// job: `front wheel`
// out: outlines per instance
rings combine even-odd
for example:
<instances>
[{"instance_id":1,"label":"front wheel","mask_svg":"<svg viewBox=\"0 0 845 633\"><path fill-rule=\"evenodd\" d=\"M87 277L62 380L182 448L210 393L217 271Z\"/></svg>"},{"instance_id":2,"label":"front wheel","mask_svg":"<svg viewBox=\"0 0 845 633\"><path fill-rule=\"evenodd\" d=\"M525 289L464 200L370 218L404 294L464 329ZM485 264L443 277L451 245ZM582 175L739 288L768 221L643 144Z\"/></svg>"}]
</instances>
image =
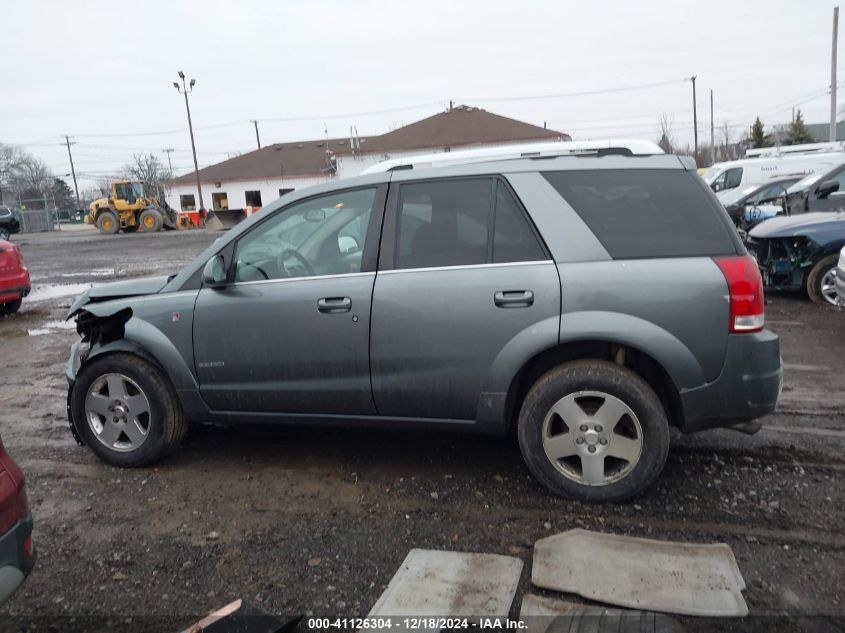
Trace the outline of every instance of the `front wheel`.
<instances>
[{"instance_id":1,"label":"front wheel","mask_svg":"<svg viewBox=\"0 0 845 633\"><path fill-rule=\"evenodd\" d=\"M0 240L8 240L10 236L10 230L5 227L0 227Z\"/></svg>"},{"instance_id":2,"label":"front wheel","mask_svg":"<svg viewBox=\"0 0 845 633\"><path fill-rule=\"evenodd\" d=\"M118 467L135 467L147 465L160 459L175 450L185 435L186 424L179 401L167 378L158 367L136 356L128 354L112 354L95 359L81 369L73 386L71 396L72 423L86 445L105 462Z\"/></svg>"},{"instance_id":3,"label":"front wheel","mask_svg":"<svg viewBox=\"0 0 845 633\"><path fill-rule=\"evenodd\" d=\"M806 290L809 297L814 303L825 303L836 306L837 302L836 290L835 286L838 255L831 255L820 260L815 264L807 275Z\"/></svg>"},{"instance_id":4,"label":"front wheel","mask_svg":"<svg viewBox=\"0 0 845 633\"><path fill-rule=\"evenodd\" d=\"M669 432L666 414L654 390L632 370L604 360L584 360L564 364L547 372L531 388L522 405L518 423L519 444L528 468L536 478L553 492L565 498L591 502L621 501L641 493L657 479L666 461L669 445Z\"/></svg>"},{"instance_id":5,"label":"front wheel","mask_svg":"<svg viewBox=\"0 0 845 633\"><path fill-rule=\"evenodd\" d=\"M162 229L163 223L163 219L160 213L154 209L146 209L139 214L138 225L141 231L148 232L156 232Z\"/></svg>"}]
</instances>

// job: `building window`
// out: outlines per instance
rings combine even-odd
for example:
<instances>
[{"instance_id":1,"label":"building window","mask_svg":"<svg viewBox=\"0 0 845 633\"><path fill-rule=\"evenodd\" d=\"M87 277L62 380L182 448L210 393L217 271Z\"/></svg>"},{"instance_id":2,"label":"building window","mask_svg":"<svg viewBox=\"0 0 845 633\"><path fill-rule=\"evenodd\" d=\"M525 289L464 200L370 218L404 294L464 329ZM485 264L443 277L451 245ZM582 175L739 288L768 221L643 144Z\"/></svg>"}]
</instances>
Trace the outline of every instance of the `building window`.
<instances>
[{"instance_id":1,"label":"building window","mask_svg":"<svg viewBox=\"0 0 845 633\"><path fill-rule=\"evenodd\" d=\"M193 194L189 194L185 195L180 195L180 206L183 211L192 211L196 210L195 198Z\"/></svg>"},{"instance_id":2,"label":"building window","mask_svg":"<svg viewBox=\"0 0 845 633\"><path fill-rule=\"evenodd\" d=\"M227 193L223 192L218 193L213 193L212 196L213 210L224 210L229 208L228 201Z\"/></svg>"},{"instance_id":3,"label":"building window","mask_svg":"<svg viewBox=\"0 0 845 633\"><path fill-rule=\"evenodd\" d=\"M280 197L286 194L294 191L294 188L280 188L279 191L279 197Z\"/></svg>"},{"instance_id":4,"label":"building window","mask_svg":"<svg viewBox=\"0 0 845 633\"><path fill-rule=\"evenodd\" d=\"M246 206L251 207L262 207L261 192L258 190L251 191L245 191Z\"/></svg>"}]
</instances>

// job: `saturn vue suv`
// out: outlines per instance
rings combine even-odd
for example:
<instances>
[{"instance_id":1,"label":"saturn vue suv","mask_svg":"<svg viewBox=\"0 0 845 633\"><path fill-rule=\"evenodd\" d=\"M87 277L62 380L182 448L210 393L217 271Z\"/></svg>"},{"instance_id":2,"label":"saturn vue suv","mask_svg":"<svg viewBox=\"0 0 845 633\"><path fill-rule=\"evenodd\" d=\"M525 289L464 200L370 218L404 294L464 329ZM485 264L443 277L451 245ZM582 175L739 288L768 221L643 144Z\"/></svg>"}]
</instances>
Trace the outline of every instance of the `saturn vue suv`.
<instances>
[{"instance_id":1,"label":"saturn vue suv","mask_svg":"<svg viewBox=\"0 0 845 633\"><path fill-rule=\"evenodd\" d=\"M81 339L73 345L67 367L69 416L74 437L111 465L130 467L147 465L175 450L192 421L219 423L260 422L393 427L505 434L514 429L528 468L541 483L564 498L613 502L640 493L658 478L668 454L670 426L687 433L715 427L740 427L775 410L782 377L778 337L764 329L764 296L758 265L746 252L725 211L688 159L663 154L655 145L644 143L562 155L532 153L526 158L478 161L433 168L402 164L288 194L215 241L195 261L173 276L123 281L90 288L69 309Z\"/></svg>"}]
</instances>

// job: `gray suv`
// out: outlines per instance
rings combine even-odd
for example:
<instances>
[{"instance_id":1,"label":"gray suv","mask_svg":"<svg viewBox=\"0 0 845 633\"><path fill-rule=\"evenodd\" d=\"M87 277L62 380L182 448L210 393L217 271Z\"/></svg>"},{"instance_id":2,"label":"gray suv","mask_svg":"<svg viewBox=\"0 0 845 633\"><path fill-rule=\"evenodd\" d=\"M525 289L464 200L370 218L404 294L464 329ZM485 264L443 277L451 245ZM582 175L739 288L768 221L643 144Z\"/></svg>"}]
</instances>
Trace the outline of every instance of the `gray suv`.
<instances>
[{"instance_id":1,"label":"gray suv","mask_svg":"<svg viewBox=\"0 0 845 633\"><path fill-rule=\"evenodd\" d=\"M670 425L686 433L714 427L739 425L774 411L782 382L778 337L764 329L762 278L717 200L686 159L668 155L636 156L612 150L585 156L528 158L427 169L402 169L331 182L286 195L223 236L176 276L124 281L93 288L77 299L69 311L80 335L67 365L69 418L75 438L111 465L143 467L176 449L190 421L233 423L245 421L449 429L502 434L515 430L527 466L539 481L560 496L589 501L615 501L635 495L657 480L668 454Z\"/></svg>"}]
</instances>

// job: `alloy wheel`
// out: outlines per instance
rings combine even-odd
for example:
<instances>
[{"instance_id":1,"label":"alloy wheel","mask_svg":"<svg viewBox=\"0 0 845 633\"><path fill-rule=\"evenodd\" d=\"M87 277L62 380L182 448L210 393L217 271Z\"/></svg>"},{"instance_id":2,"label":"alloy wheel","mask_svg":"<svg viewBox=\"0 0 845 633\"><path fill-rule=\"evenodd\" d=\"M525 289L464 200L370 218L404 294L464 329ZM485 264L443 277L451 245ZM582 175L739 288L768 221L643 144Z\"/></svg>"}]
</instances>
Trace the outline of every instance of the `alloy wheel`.
<instances>
[{"instance_id":1,"label":"alloy wheel","mask_svg":"<svg viewBox=\"0 0 845 633\"><path fill-rule=\"evenodd\" d=\"M643 433L639 420L631 408L618 398L610 394L598 391L582 391L567 395L556 402L545 417L542 430L542 444L547 457L555 468L566 477L580 484L592 486L602 486L618 481L630 473L639 461L643 447Z\"/></svg>"},{"instance_id":2,"label":"alloy wheel","mask_svg":"<svg viewBox=\"0 0 845 633\"><path fill-rule=\"evenodd\" d=\"M149 400L137 383L126 375L115 373L101 375L89 388L85 402L86 420L95 437L109 449L121 452L135 451L148 439L150 429L151 415Z\"/></svg>"},{"instance_id":3,"label":"alloy wheel","mask_svg":"<svg viewBox=\"0 0 845 633\"><path fill-rule=\"evenodd\" d=\"M837 294L835 284L837 276L836 268L834 267L825 273L821 281L821 294L827 302L835 306L837 305Z\"/></svg>"}]
</instances>

